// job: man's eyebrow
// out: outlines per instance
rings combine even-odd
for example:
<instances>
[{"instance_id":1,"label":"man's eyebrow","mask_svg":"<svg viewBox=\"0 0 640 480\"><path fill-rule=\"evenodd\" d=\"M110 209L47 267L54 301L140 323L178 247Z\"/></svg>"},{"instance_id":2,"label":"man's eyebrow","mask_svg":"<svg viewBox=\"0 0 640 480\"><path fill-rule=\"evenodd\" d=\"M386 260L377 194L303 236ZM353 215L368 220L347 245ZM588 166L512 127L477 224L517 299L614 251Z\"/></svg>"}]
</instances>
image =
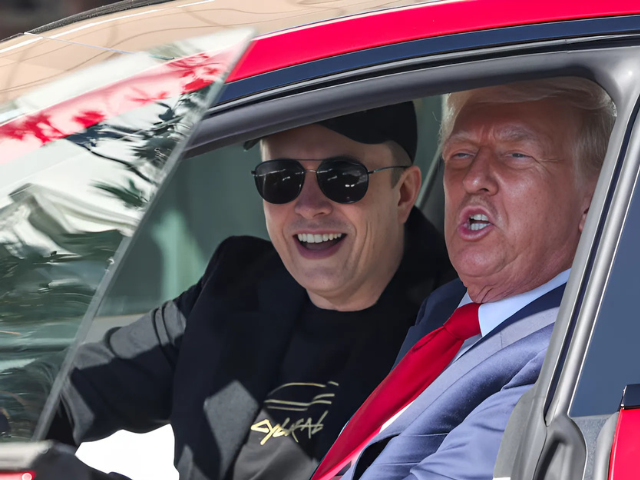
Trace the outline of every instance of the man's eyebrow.
<instances>
[{"instance_id":1,"label":"man's eyebrow","mask_svg":"<svg viewBox=\"0 0 640 480\"><path fill-rule=\"evenodd\" d=\"M516 126L510 126L497 131L496 137L500 140L515 142L520 141L538 141L543 135L539 133L535 133L529 129L524 127Z\"/></svg>"},{"instance_id":2,"label":"man's eyebrow","mask_svg":"<svg viewBox=\"0 0 640 480\"><path fill-rule=\"evenodd\" d=\"M468 134L469 133L462 131L464 132L459 132L453 133L447 138L443 144L443 146L445 146L451 143L455 142L459 142L470 141L472 136Z\"/></svg>"},{"instance_id":3,"label":"man's eyebrow","mask_svg":"<svg viewBox=\"0 0 640 480\"><path fill-rule=\"evenodd\" d=\"M497 130L495 136L498 140L511 142L528 141L539 141L543 136L546 140L549 137L541 132L535 132L523 126L506 126ZM477 136L467 131L460 131L450 135L444 143L443 148L452 143L456 143L473 142Z\"/></svg>"}]
</instances>

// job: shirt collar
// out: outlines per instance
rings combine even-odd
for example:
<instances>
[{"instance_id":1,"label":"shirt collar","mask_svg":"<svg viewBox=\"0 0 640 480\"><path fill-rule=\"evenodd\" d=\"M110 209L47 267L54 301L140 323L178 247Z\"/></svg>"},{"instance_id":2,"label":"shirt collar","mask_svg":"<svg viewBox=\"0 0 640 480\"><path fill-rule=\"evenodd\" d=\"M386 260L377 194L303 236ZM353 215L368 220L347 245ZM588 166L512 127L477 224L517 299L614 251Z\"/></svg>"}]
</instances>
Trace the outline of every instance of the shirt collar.
<instances>
[{"instance_id":1,"label":"shirt collar","mask_svg":"<svg viewBox=\"0 0 640 480\"><path fill-rule=\"evenodd\" d=\"M567 269L546 283L532 290L497 301L483 304L479 308L479 321L481 333L483 337L517 312L538 298L568 281L570 269ZM472 302L467 292L460 302L459 307Z\"/></svg>"}]
</instances>

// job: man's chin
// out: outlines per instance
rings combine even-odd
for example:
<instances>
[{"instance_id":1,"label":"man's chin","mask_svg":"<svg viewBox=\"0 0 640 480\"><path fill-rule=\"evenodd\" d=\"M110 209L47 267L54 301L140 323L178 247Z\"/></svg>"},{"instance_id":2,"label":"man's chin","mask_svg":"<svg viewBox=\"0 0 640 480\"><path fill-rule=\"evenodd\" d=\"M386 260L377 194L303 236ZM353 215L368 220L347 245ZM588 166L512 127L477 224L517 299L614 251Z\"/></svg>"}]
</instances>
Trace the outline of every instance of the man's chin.
<instances>
[{"instance_id":1,"label":"man's chin","mask_svg":"<svg viewBox=\"0 0 640 480\"><path fill-rule=\"evenodd\" d=\"M341 275L336 274L338 270L337 266L331 266L311 268L304 268L304 265L299 265L295 272L291 272L297 282L308 291L321 296L332 296L341 291L345 283Z\"/></svg>"},{"instance_id":2,"label":"man's chin","mask_svg":"<svg viewBox=\"0 0 640 480\"><path fill-rule=\"evenodd\" d=\"M494 257L482 252L476 251L472 252L468 251L451 257L453 265L458 275L465 285L482 283L483 279L487 279L494 275L499 269L500 262Z\"/></svg>"}]
</instances>

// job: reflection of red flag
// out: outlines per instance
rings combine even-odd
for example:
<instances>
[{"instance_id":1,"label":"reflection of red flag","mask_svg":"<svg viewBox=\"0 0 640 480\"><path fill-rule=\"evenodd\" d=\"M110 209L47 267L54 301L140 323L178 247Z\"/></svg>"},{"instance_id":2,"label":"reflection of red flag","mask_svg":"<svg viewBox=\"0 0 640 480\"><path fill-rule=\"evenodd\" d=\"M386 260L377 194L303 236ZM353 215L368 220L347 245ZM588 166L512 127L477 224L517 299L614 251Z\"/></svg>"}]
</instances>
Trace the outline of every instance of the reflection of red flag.
<instances>
[{"instance_id":1,"label":"reflection of red flag","mask_svg":"<svg viewBox=\"0 0 640 480\"><path fill-rule=\"evenodd\" d=\"M37 149L48 143L74 134L108 119L138 108L167 99L194 92L214 83L221 76L235 52L226 50L215 54L202 53L174 60L142 72L103 88L80 95L38 112L22 116L0 126L0 163L8 162Z\"/></svg>"},{"instance_id":2,"label":"reflection of red flag","mask_svg":"<svg viewBox=\"0 0 640 480\"><path fill-rule=\"evenodd\" d=\"M82 112L74 117L73 116L73 120L77 123L81 125L85 128L92 126L101 122L105 120L104 113L94 110Z\"/></svg>"}]
</instances>

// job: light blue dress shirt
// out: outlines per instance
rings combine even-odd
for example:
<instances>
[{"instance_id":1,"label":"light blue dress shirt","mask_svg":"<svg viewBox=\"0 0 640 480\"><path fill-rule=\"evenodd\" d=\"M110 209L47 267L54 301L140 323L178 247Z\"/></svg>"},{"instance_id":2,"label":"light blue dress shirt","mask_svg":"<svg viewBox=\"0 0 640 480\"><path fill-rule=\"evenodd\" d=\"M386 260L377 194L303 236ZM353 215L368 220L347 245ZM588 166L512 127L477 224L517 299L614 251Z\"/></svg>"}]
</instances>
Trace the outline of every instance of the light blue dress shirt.
<instances>
[{"instance_id":1,"label":"light blue dress shirt","mask_svg":"<svg viewBox=\"0 0 640 480\"><path fill-rule=\"evenodd\" d=\"M478 313L481 334L470 338L464 342L454 360L455 361L475 343L517 312L529 304L545 294L567 282L570 274L570 269L567 269L546 283L530 291L510 297L494 302L487 303L480 305ZM467 292L460 302L459 307L472 302Z\"/></svg>"}]
</instances>

